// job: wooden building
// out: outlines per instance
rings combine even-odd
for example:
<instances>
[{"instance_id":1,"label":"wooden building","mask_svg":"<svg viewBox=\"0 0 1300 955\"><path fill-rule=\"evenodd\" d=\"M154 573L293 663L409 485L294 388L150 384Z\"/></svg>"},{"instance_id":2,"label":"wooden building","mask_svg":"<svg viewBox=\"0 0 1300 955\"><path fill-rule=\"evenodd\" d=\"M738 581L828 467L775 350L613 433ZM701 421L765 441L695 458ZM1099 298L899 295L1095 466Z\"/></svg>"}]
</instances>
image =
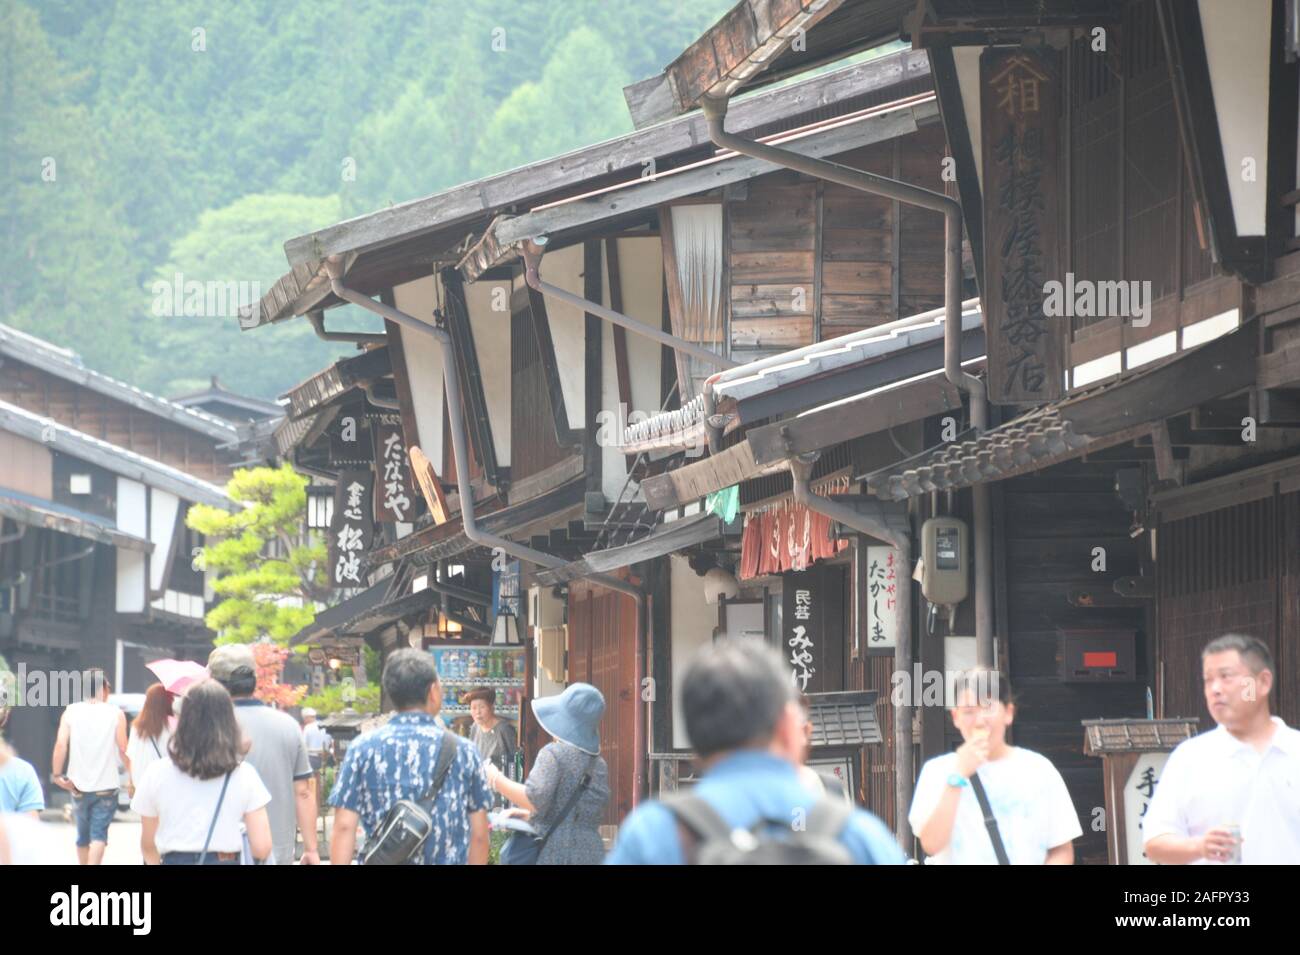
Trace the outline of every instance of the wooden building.
<instances>
[{"instance_id":1,"label":"wooden building","mask_svg":"<svg viewBox=\"0 0 1300 955\"><path fill-rule=\"evenodd\" d=\"M198 402L171 401L86 367L79 355L11 327L0 325L0 400L216 484L224 484L236 467L250 463L236 423L246 417L231 417L231 402L238 398L246 405L256 404L262 412L247 412L248 417L274 417L266 404L228 393L225 404L211 413Z\"/></svg>"},{"instance_id":2,"label":"wooden building","mask_svg":"<svg viewBox=\"0 0 1300 955\"><path fill-rule=\"evenodd\" d=\"M466 477L479 527L545 557L544 564L522 562L528 697L556 692L569 682L587 680L603 690L608 708L601 734L614 792L606 822L613 825L649 790L659 764L690 753L670 692L692 649L727 627L753 626L753 610L730 605L727 623L708 599L708 571L735 560L741 524L704 511L697 495L674 508L650 503L645 489L682 461L670 448L625 440L642 419L699 420L703 382L721 368L856 334L932 309L943 300L942 218L842 191L712 147L702 117L684 116L610 141L292 239L285 246L292 268L243 320L247 326L305 316L325 335L328 310L349 301L387 311L382 336L364 335L362 354L336 366L302 404L294 394L282 430L300 470L327 475L334 451L323 415L345 394L392 395L406 445L430 463L420 482L427 507L408 532L374 542L366 563L372 588L383 581L383 604L415 608L423 588L441 596L371 632L380 646L448 647L429 634L457 615L469 645L477 607L500 594L494 554L466 534L457 478ZM940 188L944 142L927 57L904 51L856 64L739 102L731 115L736 126L814 156L828 156ZM937 368L940 326L929 313L910 337L890 338L908 354L890 373ZM441 361L443 347L453 350L465 423L467 460L457 460ZM347 611L328 622L353 635L366 619ZM389 366L363 374L359 366L382 344ZM980 355L978 311L969 318L973 360ZM521 706L530 753L543 742ZM826 689L848 689L845 680L827 680Z\"/></svg>"},{"instance_id":3,"label":"wooden building","mask_svg":"<svg viewBox=\"0 0 1300 955\"><path fill-rule=\"evenodd\" d=\"M1066 779L1085 831L1075 850L1080 861L1105 861L1105 834L1091 824L1103 802L1101 767L1084 755L1082 719L1190 717L1209 727L1200 685L1199 650L1210 638L1237 629L1268 641L1279 664L1273 709L1292 726L1300 720L1296 526L1300 476L1295 327L1300 318L1297 161L1296 3L1280 0L1201 5L1174 2L1004 3L987 12L962 2L831 1L815 7L743 0L660 75L628 90L652 123L901 36L930 60L979 302L979 371L989 399L988 426L977 426L971 401L938 377L890 385L889 358L872 357L865 342L844 366L865 377L855 391L807 364L830 358L816 349L726 372L714 381L712 415L727 418L724 444L701 462L684 454L707 426L703 410L630 428L626 441L682 454L680 466L642 484L648 502L668 507L739 483L742 510L766 499L795 455L821 454L813 478L842 474L860 508L872 500L904 509L918 547L922 523L938 513L971 520L975 490L989 486L993 517L986 559L991 572L994 662L1020 693L1014 741L1048 755ZM848 629L844 655L822 665L854 688L886 690L896 659L856 664L852 650L871 643L859 593L835 612ZM946 638L911 615L911 654L924 672L966 666L975 656L961 641L976 625L965 601ZM942 706L920 705L912 738L920 760L949 750L955 741ZM867 804L907 834L887 794L911 789L865 791Z\"/></svg>"},{"instance_id":4,"label":"wooden building","mask_svg":"<svg viewBox=\"0 0 1300 955\"><path fill-rule=\"evenodd\" d=\"M62 704L52 696L60 674L73 674L91 666L104 669L118 692L142 692L152 679L143 664L159 657L206 659L212 636L203 623L212 595L208 580L193 560L203 540L185 527L185 514L192 503L231 507L222 487L5 401L0 401L0 651L28 694L10 717L9 736L46 778Z\"/></svg>"}]
</instances>

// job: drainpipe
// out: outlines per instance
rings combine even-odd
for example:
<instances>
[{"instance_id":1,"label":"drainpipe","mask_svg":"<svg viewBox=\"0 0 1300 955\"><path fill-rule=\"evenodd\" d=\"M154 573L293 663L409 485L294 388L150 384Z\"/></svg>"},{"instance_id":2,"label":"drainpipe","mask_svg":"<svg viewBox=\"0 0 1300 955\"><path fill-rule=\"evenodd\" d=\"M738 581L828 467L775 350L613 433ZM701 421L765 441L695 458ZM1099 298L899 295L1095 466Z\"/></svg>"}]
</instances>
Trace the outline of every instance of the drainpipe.
<instances>
[{"instance_id":1,"label":"drainpipe","mask_svg":"<svg viewBox=\"0 0 1300 955\"><path fill-rule=\"evenodd\" d=\"M332 291L338 297L382 316L404 327L433 337L439 344L443 370L448 422L457 468L457 483L463 530L467 538L479 545L500 550L515 557L549 569L557 569L567 564L563 559L485 530L477 522L467 463L470 459L462 409L460 384L449 332L343 286L340 263L327 262ZM644 756L646 733L645 707L639 700L644 672L645 595L638 587L610 575L594 574L586 578L596 585L631 597L635 603L634 646L636 673L633 750L635 755L633 805L638 804L644 781Z\"/></svg>"},{"instance_id":2,"label":"drainpipe","mask_svg":"<svg viewBox=\"0 0 1300 955\"><path fill-rule=\"evenodd\" d=\"M814 456L801 455L789 458L794 501L847 527L888 544L898 550L900 566L909 577L905 585L898 588L897 606L898 636L895 652L897 671L911 676L913 663L910 565L911 561L911 529L904 520L892 525L886 519L861 512L843 501L815 494L809 484ZM912 701L905 696L902 705L895 705L894 722L895 788L895 835L902 847L910 846L912 838L907 812L912 796L914 774Z\"/></svg>"},{"instance_id":3,"label":"drainpipe","mask_svg":"<svg viewBox=\"0 0 1300 955\"><path fill-rule=\"evenodd\" d=\"M390 410L400 410L401 406L399 400L378 397L374 392L374 387L375 383L371 381L361 382L360 387L370 404L378 408Z\"/></svg>"},{"instance_id":4,"label":"drainpipe","mask_svg":"<svg viewBox=\"0 0 1300 955\"><path fill-rule=\"evenodd\" d=\"M538 237L524 242L520 250L525 266L525 280L529 286L544 296L564 302L583 311L600 317L613 324L716 367L727 368L735 367L737 363L700 345L667 333L600 304L583 298L564 289L543 280L539 272L540 263L547 241L547 237Z\"/></svg>"},{"instance_id":5,"label":"drainpipe","mask_svg":"<svg viewBox=\"0 0 1300 955\"><path fill-rule=\"evenodd\" d=\"M944 370L946 378L961 391L968 393L971 425L982 432L988 428L987 390L981 379L961 370L961 206L956 200L927 189L821 159L812 158L727 133L724 128L728 100L705 97L700 103L713 142L718 146L853 189L942 213L945 218ZM980 664L992 667L994 660L991 555L991 511L988 485L982 482L972 487L975 563L975 606L977 653Z\"/></svg>"},{"instance_id":6,"label":"drainpipe","mask_svg":"<svg viewBox=\"0 0 1300 955\"><path fill-rule=\"evenodd\" d=\"M379 344L386 343L386 335L370 333L357 333L327 332L324 327L324 313L320 310L308 312L306 316L317 337L328 342L339 342L361 344Z\"/></svg>"}]
</instances>

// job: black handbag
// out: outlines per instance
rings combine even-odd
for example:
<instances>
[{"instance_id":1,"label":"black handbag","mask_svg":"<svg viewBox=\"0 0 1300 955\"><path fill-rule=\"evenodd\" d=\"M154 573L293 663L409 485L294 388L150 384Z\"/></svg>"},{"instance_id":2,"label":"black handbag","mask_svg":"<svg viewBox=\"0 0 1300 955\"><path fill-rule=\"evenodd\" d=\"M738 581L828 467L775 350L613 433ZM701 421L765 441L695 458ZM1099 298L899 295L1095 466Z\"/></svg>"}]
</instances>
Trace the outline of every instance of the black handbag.
<instances>
[{"instance_id":1,"label":"black handbag","mask_svg":"<svg viewBox=\"0 0 1300 955\"><path fill-rule=\"evenodd\" d=\"M421 851L433 828L432 805L441 789L456 752L457 744L450 731L445 731L440 740L433 781L422 799L418 801L400 800L390 808L376 833L368 840L359 860L361 865L406 865Z\"/></svg>"},{"instance_id":2,"label":"black handbag","mask_svg":"<svg viewBox=\"0 0 1300 955\"><path fill-rule=\"evenodd\" d=\"M500 851L499 860L501 865L534 865L538 863L541 853L550 837L563 823L592 781L594 763L597 757L592 756L578 786L570 797L554 824L542 835L517 831L512 833Z\"/></svg>"},{"instance_id":3,"label":"black handbag","mask_svg":"<svg viewBox=\"0 0 1300 955\"><path fill-rule=\"evenodd\" d=\"M977 773L970 777L971 785L983 814L986 828L991 839L996 857L999 865L1009 865L1010 861L1005 849L997 822L992 810L987 794Z\"/></svg>"}]
</instances>

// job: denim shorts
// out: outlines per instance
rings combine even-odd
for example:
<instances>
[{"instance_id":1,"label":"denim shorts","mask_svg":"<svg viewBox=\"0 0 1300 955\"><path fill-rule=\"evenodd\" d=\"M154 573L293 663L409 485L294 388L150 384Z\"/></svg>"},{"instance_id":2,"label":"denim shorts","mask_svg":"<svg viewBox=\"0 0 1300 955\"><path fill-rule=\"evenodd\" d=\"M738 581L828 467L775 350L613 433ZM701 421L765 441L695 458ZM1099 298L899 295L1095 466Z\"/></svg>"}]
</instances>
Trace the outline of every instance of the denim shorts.
<instances>
[{"instance_id":1,"label":"denim shorts","mask_svg":"<svg viewBox=\"0 0 1300 955\"><path fill-rule=\"evenodd\" d=\"M77 828L76 846L87 847L93 842L106 843L110 824L113 820L118 807L117 791L113 790L102 794L86 793L74 798L74 812Z\"/></svg>"}]
</instances>

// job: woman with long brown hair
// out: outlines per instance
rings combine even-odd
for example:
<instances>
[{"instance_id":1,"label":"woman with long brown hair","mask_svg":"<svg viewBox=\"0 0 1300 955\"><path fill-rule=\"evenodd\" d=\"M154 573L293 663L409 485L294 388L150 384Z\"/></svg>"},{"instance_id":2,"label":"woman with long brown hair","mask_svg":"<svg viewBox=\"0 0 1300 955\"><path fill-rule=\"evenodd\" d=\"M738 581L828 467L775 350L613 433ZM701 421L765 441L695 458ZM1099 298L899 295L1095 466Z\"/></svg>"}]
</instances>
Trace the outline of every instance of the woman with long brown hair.
<instances>
[{"instance_id":1,"label":"woman with long brown hair","mask_svg":"<svg viewBox=\"0 0 1300 955\"><path fill-rule=\"evenodd\" d=\"M155 683L148 688L142 709L131 724L127 754L129 782L129 795L133 796L137 785L151 765L165 756L174 727L173 704L174 697L160 684Z\"/></svg>"},{"instance_id":2,"label":"woman with long brown hair","mask_svg":"<svg viewBox=\"0 0 1300 955\"><path fill-rule=\"evenodd\" d=\"M141 816L143 853L146 864L239 864L243 840L239 824L244 824L253 858L262 862L272 852L272 837L266 807L271 797L253 765L243 762L245 747L229 693L217 681L205 681L189 689L168 749L168 757L155 762L143 776L131 806Z\"/></svg>"}]
</instances>

